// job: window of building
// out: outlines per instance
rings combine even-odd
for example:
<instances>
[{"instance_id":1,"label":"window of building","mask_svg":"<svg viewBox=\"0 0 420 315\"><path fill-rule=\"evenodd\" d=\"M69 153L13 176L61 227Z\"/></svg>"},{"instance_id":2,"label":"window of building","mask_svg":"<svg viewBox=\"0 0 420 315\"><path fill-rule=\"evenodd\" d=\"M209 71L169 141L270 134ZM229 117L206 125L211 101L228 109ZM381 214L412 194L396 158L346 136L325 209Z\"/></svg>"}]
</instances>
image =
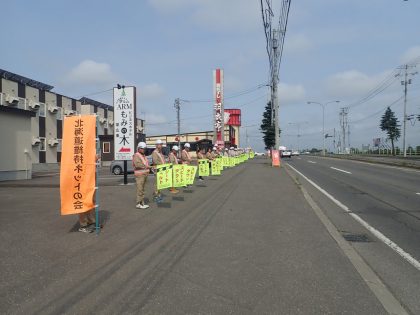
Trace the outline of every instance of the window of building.
<instances>
[{"instance_id":1,"label":"window of building","mask_svg":"<svg viewBox=\"0 0 420 315\"><path fill-rule=\"evenodd\" d=\"M44 137L39 137L40 141L40 148L39 150L43 152L47 151L46 150L46 138Z\"/></svg>"},{"instance_id":2,"label":"window of building","mask_svg":"<svg viewBox=\"0 0 420 315\"><path fill-rule=\"evenodd\" d=\"M57 151L58 152L62 152L62 139L56 139L58 140Z\"/></svg>"},{"instance_id":3,"label":"window of building","mask_svg":"<svg viewBox=\"0 0 420 315\"><path fill-rule=\"evenodd\" d=\"M39 103L40 105L38 112L39 112L39 116L41 117L45 117L46 115L46 104L44 103Z\"/></svg>"},{"instance_id":4,"label":"window of building","mask_svg":"<svg viewBox=\"0 0 420 315\"><path fill-rule=\"evenodd\" d=\"M103 153L110 153L110 142L103 142Z\"/></svg>"}]
</instances>

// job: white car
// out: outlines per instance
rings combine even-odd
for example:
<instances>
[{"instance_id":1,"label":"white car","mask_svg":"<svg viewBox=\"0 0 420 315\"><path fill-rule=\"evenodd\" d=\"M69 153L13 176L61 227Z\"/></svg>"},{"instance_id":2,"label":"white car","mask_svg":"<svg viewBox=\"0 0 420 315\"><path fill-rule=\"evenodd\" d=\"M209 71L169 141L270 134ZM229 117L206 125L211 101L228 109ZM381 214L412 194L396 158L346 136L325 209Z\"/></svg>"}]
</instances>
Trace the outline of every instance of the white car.
<instances>
[{"instance_id":1,"label":"white car","mask_svg":"<svg viewBox=\"0 0 420 315\"><path fill-rule=\"evenodd\" d=\"M299 154L299 151L293 151L292 154L292 156L299 156L300 152Z\"/></svg>"},{"instance_id":2,"label":"white car","mask_svg":"<svg viewBox=\"0 0 420 315\"><path fill-rule=\"evenodd\" d=\"M288 150L283 151L281 152L281 156L282 158L285 157L291 158L292 154L292 152Z\"/></svg>"}]
</instances>

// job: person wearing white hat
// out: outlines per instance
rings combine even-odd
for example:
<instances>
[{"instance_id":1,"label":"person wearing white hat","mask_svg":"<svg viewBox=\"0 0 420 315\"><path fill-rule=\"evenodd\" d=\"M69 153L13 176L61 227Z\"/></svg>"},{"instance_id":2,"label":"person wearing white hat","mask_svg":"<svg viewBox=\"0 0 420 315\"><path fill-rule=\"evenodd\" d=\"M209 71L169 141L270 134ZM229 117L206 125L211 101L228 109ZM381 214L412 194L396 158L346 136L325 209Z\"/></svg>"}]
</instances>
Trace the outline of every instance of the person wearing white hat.
<instances>
[{"instance_id":1,"label":"person wearing white hat","mask_svg":"<svg viewBox=\"0 0 420 315\"><path fill-rule=\"evenodd\" d=\"M158 165L165 164L165 159L162 152L163 142L163 141L159 139L157 140L156 141L156 149L153 151L152 156L152 162L154 166ZM154 193L154 201L158 203L160 203L163 199L160 192L157 188L157 183L155 180Z\"/></svg>"},{"instance_id":2,"label":"person wearing white hat","mask_svg":"<svg viewBox=\"0 0 420 315\"><path fill-rule=\"evenodd\" d=\"M169 154L169 162L175 165L179 164L177 156L177 152L179 151L179 147L175 145L172 148L171 152ZM170 193L176 194L180 191L173 187L171 187L169 191L170 191Z\"/></svg>"},{"instance_id":3,"label":"person wearing white hat","mask_svg":"<svg viewBox=\"0 0 420 315\"><path fill-rule=\"evenodd\" d=\"M145 155L146 143L140 141L137 147L137 151L133 157L133 165L136 182L137 189L136 206L137 209L145 209L149 208L149 205L145 204L144 199L144 195L145 187L148 175L150 171L149 161Z\"/></svg>"},{"instance_id":4,"label":"person wearing white hat","mask_svg":"<svg viewBox=\"0 0 420 315\"><path fill-rule=\"evenodd\" d=\"M181 158L182 164L187 164L187 165L191 164L191 155L189 154L190 148L191 147L189 143L185 143L184 146L184 148L181 153Z\"/></svg>"}]
</instances>

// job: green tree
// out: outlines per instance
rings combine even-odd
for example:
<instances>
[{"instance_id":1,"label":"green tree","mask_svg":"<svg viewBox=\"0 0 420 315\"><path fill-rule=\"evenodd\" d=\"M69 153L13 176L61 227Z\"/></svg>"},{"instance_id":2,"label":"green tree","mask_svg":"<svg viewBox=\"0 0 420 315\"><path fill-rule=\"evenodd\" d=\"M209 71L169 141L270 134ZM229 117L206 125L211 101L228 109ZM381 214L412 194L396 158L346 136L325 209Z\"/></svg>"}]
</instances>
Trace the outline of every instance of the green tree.
<instances>
[{"instance_id":1,"label":"green tree","mask_svg":"<svg viewBox=\"0 0 420 315\"><path fill-rule=\"evenodd\" d=\"M266 149L270 149L275 146L275 138L274 127L272 123L272 113L271 102L268 102L265 108L263 115L262 124L261 122L260 129L263 134L263 139L265 146ZM280 129L279 132L281 132Z\"/></svg>"},{"instance_id":2,"label":"green tree","mask_svg":"<svg viewBox=\"0 0 420 315\"><path fill-rule=\"evenodd\" d=\"M395 116L395 113L388 107L385 112L381 119L380 123L380 127L382 131L385 131L387 135L389 140L391 140L391 143L393 155L395 155L394 145L394 141L397 141L401 134L400 124L399 124L398 120Z\"/></svg>"}]
</instances>

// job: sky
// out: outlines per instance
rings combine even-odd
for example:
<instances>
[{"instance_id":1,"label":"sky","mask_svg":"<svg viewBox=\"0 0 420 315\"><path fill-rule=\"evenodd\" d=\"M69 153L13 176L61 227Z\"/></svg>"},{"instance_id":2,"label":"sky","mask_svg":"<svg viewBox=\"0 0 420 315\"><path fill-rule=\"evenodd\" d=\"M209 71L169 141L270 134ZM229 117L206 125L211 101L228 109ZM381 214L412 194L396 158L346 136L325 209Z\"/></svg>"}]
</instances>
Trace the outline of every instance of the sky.
<instances>
[{"instance_id":1,"label":"sky","mask_svg":"<svg viewBox=\"0 0 420 315\"><path fill-rule=\"evenodd\" d=\"M241 146L246 146L246 129L249 143L257 152L265 149L259 127L268 96L268 63L259 0L152 0L134 1L82 0L64 1L47 0L33 1L16 0L2 3L2 13L0 68L52 85L55 92L75 98L85 96L112 105L112 92L100 92L110 89L118 83L137 86L138 117L146 119L146 132L149 136L176 132L174 101L177 97L192 102L181 102L181 132L212 130L212 102L195 102L212 99L212 69L224 68L225 87L225 108L242 108ZM349 105L350 145L354 147L371 144L374 138L387 138L379 127L380 116L390 103L401 123L403 116L403 89L396 68L420 56L420 0L385 0L292 0L280 72L279 94L280 110L281 144L293 149L322 148L322 107L316 104L306 104L310 101L323 103L340 100L325 107L325 132L331 135L339 130L339 110ZM420 74L410 76L413 82L408 88L407 114L420 114ZM407 127L407 143L413 146L420 145L420 122L409 121ZM359 102L388 77L391 84L383 91L365 103ZM275 14L274 21L278 20L280 0L272 0ZM327 148L333 150L333 138L327 138ZM420 71L420 64L409 72ZM396 145L402 146L401 138Z\"/></svg>"}]
</instances>

